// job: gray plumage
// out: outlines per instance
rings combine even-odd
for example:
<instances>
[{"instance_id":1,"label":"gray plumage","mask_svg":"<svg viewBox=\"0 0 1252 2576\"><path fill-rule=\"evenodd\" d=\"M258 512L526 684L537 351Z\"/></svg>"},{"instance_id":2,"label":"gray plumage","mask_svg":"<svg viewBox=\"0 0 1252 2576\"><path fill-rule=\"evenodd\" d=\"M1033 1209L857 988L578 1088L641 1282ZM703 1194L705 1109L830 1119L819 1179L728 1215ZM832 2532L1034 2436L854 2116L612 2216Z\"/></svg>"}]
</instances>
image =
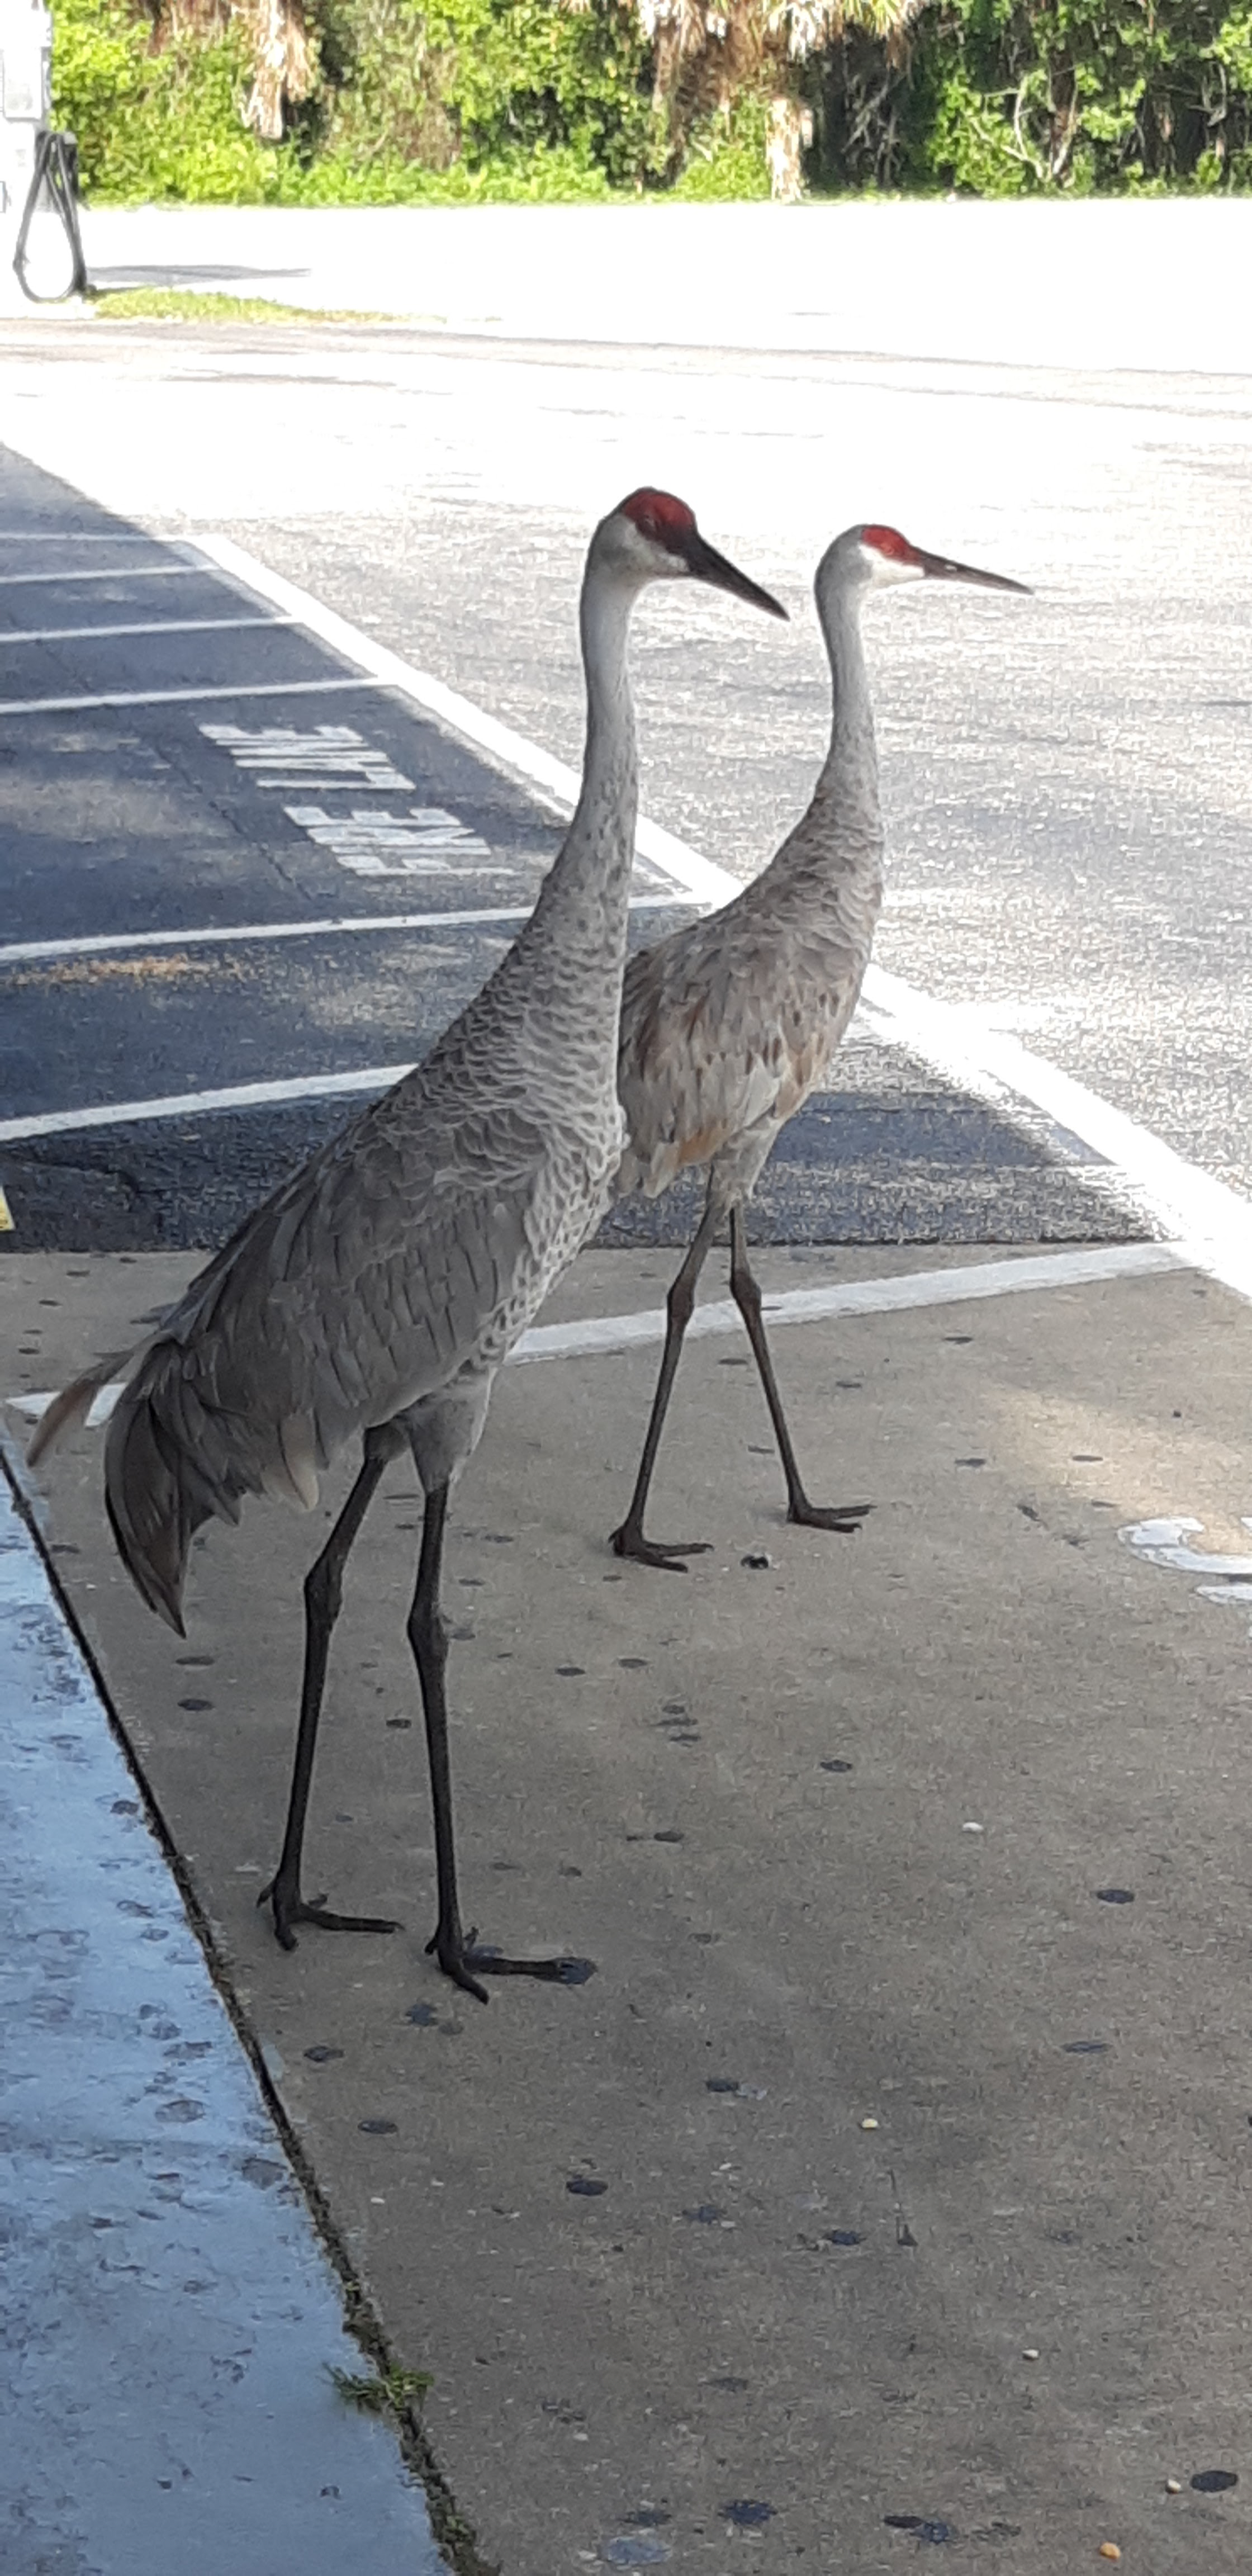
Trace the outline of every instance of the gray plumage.
<instances>
[{"instance_id":1,"label":"gray plumage","mask_svg":"<svg viewBox=\"0 0 1252 2576\"><path fill-rule=\"evenodd\" d=\"M632 958L625 973L619 1048L619 1090L630 1136L615 1188L659 1195L687 1168L708 1168L702 1223L670 1293L669 1330L645 1448L629 1513L612 1540L619 1553L675 1570L698 1543L654 1544L643 1537L643 1514L661 1429L700 1269L719 1226L730 1219L732 1288L752 1341L785 1467L789 1519L853 1533L868 1506L820 1507L809 1504L798 1472L765 1340L759 1291L748 1263L742 1213L782 1126L824 1082L859 1000L882 900L883 833L871 699L860 630L861 603L871 589L923 575L1013 590L1021 586L924 553L889 528L856 526L832 542L817 568L814 595L833 680L830 746L808 809L765 870L724 908Z\"/></svg>"},{"instance_id":2,"label":"gray plumage","mask_svg":"<svg viewBox=\"0 0 1252 2576\"><path fill-rule=\"evenodd\" d=\"M107 1509L120 1552L146 1602L182 1634L181 1598L191 1535L211 1515L235 1522L248 1494L272 1493L313 1509L320 1472L349 1439L365 1434L365 1460L352 1495L308 1581L305 1680L288 1837L272 1895L279 1937L290 1943L295 1920L352 1925L306 1903L299 1892L299 1855L330 1630L338 1609L343 1563L387 1458L409 1445L427 1500L419 1589L409 1624L426 1706L440 1871L440 1962L477 1994L456 1906L446 1756L439 1566L447 1496L481 1435L495 1372L605 1208L624 1136L616 1092L616 1031L634 849L638 772L625 646L632 605L649 580L690 575L784 614L700 538L690 511L664 494L639 492L599 525L589 550L580 611L588 701L587 744L579 806L530 920L491 978L418 1068L352 1121L239 1229L132 1356L104 1455ZM57 1400L31 1446L32 1461L86 1408L103 1372L95 1369Z\"/></svg>"}]
</instances>

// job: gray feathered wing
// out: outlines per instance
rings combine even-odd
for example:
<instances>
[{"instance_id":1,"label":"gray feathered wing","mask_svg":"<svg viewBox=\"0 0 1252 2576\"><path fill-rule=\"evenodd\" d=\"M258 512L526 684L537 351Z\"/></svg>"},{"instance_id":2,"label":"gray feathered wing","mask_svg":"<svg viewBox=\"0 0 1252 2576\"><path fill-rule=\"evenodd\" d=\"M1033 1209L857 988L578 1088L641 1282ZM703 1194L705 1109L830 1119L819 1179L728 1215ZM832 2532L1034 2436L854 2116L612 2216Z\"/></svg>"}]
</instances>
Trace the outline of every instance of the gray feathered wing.
<instances>
[{"instance_id":1,"label":"gray feathered wing","mask_svg":"<svg viewBox=\"0 0 1252 2576\"><path fill-rule=\"evenodd\" d=\"M181 1596L190 1538L211 1514L237 1522L242 1497L265 1490L312 1508L318 1497L317 1472L349 1437L398 1414L469 1367L494 1368L538 1301L550 1170L540 1130L519 1110L473 1111L417 1129L394 1093L350 1126L263 1206L201 1273L140 1354L112 1419L106 1450L106 1501L119 1551L146 1602L181 1633Z\"/></svg>"}]
</instances>

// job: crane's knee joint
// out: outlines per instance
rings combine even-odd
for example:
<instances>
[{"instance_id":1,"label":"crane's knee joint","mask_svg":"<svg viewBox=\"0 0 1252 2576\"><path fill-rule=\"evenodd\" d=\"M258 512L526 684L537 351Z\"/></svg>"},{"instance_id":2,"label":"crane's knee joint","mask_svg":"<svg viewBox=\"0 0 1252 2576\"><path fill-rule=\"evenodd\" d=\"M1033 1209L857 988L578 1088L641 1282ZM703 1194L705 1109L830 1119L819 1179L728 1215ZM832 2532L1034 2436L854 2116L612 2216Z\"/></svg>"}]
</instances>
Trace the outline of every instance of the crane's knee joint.
<instances>
[{"instance_id":1,"label":"crane's knee joint","mask_svg":"<svg viewBox=\"0 0 1252 2576\"><path fill-rule=\"evenodd\" d=\"M694 1308L695 1298L694 1284L680 1277L672 1283L667 1298L667 1313L671 1328L685 1329L690 1320Z\"/></svg>"},{"instance_id":2,"label":"crane's knee joint","mask_svg":"<svg viewBox=\"0 0 1252 2576\"><path fill-rule=\"evenodd\" d=\"M307 1616L312 1620L331 1625L337 1618L342 1604L342 1571L338 1566L322 1558L317 1560L306 1576L303 1589Z\"/></svg>"},{"instance_id":3,"label":"crane's knee joint","mask_svg":"<svg viewBox=\"0 0 1252 2576\"><path fill-rule=\"evenodd\" d=\"M425 1659L441 1667L446 1664L449 1647L449 1629L441 1610L432 1604L414 1606L407 1624L407 1632L411 1648L419 1666Z\"/></svg>"},{"instance_id":4,"label":"crane's knee joint","mask_svg":"<svg viewBox=\"0 0 1252 2576\"><path fill-rule=\"evenodd\" d=\"M759 1320L762 1309L761 1291L755 1277L747 1267L732 1267L730 1278L731 1293L741 1311Z\"/></svg>"}]
</instances>

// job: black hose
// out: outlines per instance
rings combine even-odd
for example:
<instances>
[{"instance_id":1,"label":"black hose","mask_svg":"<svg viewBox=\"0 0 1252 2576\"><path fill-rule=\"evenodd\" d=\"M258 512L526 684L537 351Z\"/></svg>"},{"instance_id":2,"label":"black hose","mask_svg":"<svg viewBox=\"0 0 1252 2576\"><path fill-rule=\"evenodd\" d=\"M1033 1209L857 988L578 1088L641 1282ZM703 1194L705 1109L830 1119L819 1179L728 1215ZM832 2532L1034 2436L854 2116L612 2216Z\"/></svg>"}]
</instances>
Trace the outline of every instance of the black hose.
<instances>
[{"instance_id":1,"label":"black hose","mask_svg":"<svg viewBox=\"0 0 1252 2576\"><path fill-rule=\"evenodd\" d=\"M83 291L87 284L87 271L78 218L78 153L75 135L44 130L37 136L33 177L19 231L13 266L26 297L34 303L55 303ZM58 296L37 295L27 280L26 267L28 236L40 194L45 187L52 210L60 217L73 255L72 280Z\"/></svg>"}]
</instances>

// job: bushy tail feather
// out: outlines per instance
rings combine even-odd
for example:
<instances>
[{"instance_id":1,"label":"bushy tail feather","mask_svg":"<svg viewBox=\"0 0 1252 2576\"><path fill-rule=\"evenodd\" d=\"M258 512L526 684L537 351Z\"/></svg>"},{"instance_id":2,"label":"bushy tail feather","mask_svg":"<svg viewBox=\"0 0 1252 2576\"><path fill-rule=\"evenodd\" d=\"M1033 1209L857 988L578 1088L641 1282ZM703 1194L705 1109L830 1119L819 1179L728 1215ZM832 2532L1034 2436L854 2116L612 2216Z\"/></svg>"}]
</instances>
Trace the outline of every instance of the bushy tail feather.
<instances>
[{"instance_id":1,"label":"bushy tail feather","mask_svg":"<svg viewBox=\"0 0 1252 2576\"><path fill-rule=\"evenodd\" d=\"M161 1426L147 1392L125 1391L110 1424L105 1457L106 1508L119 1553L145 1603L181 1636L185 1635L181 1599L191 1537L212 1511L201 1492L188 1491L189 1480L179 1473L184 1464L174 1443L162 1437Z\"/></svg>"},{"instance_id":2,"label":"bushy tail feather","mask_svg":"<svg viewBox=\"0 0 1252 2576\"><path fill-rule=\"evenodd\" d=\"M27 1452L26 1464L32 1468L70 1430L84 1421L95 1398L102 1388L127 1367L134 1354L130 1350L107 1355L58 1394L40 1418Z\"/></svg>"}]
</instances>

